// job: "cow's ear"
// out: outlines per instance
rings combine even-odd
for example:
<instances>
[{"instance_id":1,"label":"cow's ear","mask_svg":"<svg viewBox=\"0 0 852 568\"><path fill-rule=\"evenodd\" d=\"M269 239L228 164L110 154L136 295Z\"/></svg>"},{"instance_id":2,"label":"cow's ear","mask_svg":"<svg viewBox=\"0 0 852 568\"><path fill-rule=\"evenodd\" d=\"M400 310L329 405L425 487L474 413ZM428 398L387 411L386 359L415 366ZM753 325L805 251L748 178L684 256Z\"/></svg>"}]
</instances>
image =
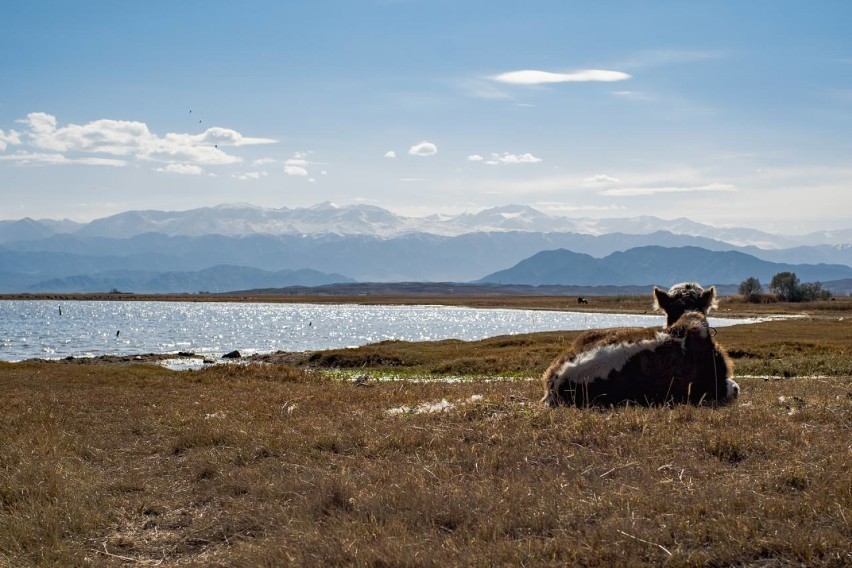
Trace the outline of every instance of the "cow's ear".
<instances>
[{"instance_id":1,"label":"cow's ear","mask_svg":"<svg viewBox=\"0 0 852 568\"><path fill-rule=\"evenodd\" d=\"M717 306L716 293L715 286L711 286L711 287L702 293L698 303L700 308L706 315L711 309L715 309Z\"/></svg>"},{"instance_id":2,"label":"cow's ear","mask_svg":"<svg viewBox=\"0 0 852 568\"><path fill-rule=\"evenodd\" d=\"M670 303L671 299L667 292L655 286L654 289L654 308L668 313L668 307Z\"/></svg>"}]
</instances>

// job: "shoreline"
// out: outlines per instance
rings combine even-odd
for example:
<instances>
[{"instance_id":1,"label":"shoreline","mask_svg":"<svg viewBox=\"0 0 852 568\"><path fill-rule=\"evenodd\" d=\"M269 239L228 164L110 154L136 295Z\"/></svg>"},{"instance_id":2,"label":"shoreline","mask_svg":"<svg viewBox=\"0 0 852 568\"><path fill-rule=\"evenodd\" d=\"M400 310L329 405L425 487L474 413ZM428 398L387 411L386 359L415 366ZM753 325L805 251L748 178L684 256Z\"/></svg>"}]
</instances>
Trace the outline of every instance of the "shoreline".
<instances>
[{"instance_id":1,"label":"shoreline","mask_svg":"<svg viewBox=\"0 0 852 568\"><path fill-rule=\"evenodd\" d=\"M582 313L601 313L654 314L651 286L646 293L615 295L583 295L588 303L578 303L578 295L538 293L462 293L451 287L444 287L440 293L407 293L403 291L378 289L369 294L325 293L307 288L296 293L235 292L218 294L199 294L193 293L169 294L103 293L0 293L0 301L102 301L133 302L137 301L203 303L209 302L230 303L336 304L375 305L438 305L470 307L568 311ZM844 317L852 314L852 296L835 297L828 301L753 303L735 295L721 295L719 299L720 307L710 313L719 317L757 317L771 315L797 315L816 318L825 317Z\"/></svg>"}]
</instances>

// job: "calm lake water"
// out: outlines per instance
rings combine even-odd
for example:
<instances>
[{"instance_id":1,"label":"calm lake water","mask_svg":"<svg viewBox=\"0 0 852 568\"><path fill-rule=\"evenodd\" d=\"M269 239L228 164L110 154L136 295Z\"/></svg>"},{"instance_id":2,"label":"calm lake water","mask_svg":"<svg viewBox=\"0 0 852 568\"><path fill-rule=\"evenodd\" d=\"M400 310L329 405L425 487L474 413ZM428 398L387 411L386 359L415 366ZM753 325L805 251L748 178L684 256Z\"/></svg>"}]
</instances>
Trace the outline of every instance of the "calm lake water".
<instances>
[{"instance_id":1,"label":"calm lake water","mask_svg":"<svg viewBox=\"0 0 852 568\"><path fill-rule=\"evenodd\" d=\"M217 356L236 349L245 354L284 351L300 351L359 346L388 339L419 341L453 338L475 340L493 336L541 331L588 329L617 326L654 326L663 324L662 315L627 315L528 310L482 309L426 305L410 306L380 306L198 302L0 301L0 360L17 361L33 358L58 359L69 356L84 357L189 351L202 355ZM746 321L711 317L711 325L719 327Z\"/></svg>"}]
</instances>

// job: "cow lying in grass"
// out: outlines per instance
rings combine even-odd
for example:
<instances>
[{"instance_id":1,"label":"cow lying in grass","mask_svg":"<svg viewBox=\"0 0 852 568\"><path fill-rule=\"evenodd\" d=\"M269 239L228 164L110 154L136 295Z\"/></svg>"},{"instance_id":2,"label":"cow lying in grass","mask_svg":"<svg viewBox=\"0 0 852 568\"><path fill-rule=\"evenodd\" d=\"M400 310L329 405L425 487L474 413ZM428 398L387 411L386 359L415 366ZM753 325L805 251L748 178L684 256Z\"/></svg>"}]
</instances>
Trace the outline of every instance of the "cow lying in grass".
<instances>
[{"instance_id":1,"label":"cow lying in grass","mask_svg":"<svg viewBox=\"0 0 852 568\"><path fill-rule=\"evenodd\" d=\"M667 313L667 324L662 331L654 328L622 328L589 331L579 337L570 351L555 360L544 374L545 388L544 403L551 407L563 404L583 406L607 406L630 403L649 405L680 403L699 403L723 404L738 396L739 387L730 377L732 373L732 364L723 349L712 339L706 317L707 311L715 306L715 288L706 290L693 283L678 284L668 292L654 288L656 302Z\"/></svg>"}]
</instances>

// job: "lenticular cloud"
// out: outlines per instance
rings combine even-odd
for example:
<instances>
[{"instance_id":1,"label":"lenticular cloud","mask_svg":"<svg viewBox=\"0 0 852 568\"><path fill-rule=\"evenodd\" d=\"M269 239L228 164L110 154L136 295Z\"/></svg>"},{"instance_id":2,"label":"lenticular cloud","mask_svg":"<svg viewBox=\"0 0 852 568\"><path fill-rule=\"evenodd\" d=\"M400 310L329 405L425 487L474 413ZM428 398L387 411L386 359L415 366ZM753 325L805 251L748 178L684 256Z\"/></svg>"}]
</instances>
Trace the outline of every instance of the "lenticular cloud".
<instances>
[{"instance_id":1,"label":"lenticular cloud","mask_svg":"<svg viewBox=\"0 0 852 568\"><path fill-rule=\"evenodd\" d=\"M538 70L522 70L503 73L494 77L496 81L510 84L525 85L532 85L571 82L609 82L626 80L632 77L628 74L620 71L598 70L585 70L569 73L557 73Z\"/></svg>"}]
</instances>

